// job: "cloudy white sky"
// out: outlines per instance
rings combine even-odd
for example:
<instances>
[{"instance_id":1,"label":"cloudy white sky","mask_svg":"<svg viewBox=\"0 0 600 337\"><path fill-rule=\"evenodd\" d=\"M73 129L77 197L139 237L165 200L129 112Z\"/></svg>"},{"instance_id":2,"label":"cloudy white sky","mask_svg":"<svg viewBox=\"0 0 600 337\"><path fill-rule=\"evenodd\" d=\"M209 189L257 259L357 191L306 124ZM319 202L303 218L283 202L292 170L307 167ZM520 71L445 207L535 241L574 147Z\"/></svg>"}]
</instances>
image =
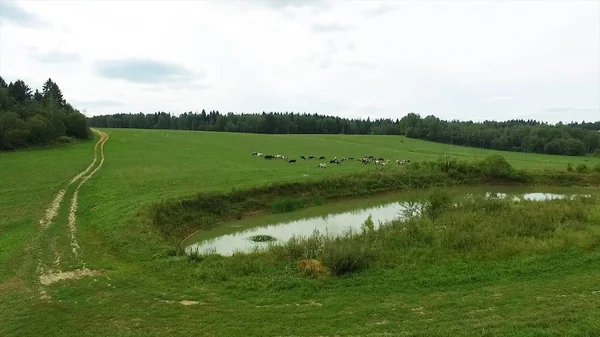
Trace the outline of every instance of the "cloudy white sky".
<instances>
[{"instance_id":1,"label":"cloudy white sky","mask_svg":"<svg viewBox=\"0 0 600 337\"><path fill-rule=\"evenodd\" d=\"M239 112L288 111L330 114L352 117L383 117L400 118L409 112L435 115L445 119L478 120L492 119L533 118L547 121L600 120L600 1L371 1L281 0L195 1L100 1L0 0L0 74L8 82L20 78L36 89L49 77L57 82L68 100L88 115L123 112L154 112L159 110L177 113L202 109Z\"/></svg>"}]
</instances>

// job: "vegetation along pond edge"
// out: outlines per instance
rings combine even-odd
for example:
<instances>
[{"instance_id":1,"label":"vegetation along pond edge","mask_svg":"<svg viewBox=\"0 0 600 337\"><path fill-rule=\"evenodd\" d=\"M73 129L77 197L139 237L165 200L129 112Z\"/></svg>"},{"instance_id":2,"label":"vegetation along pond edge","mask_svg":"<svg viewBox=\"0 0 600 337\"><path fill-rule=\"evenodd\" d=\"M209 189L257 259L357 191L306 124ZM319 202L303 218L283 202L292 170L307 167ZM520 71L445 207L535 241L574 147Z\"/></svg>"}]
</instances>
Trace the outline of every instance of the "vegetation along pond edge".
<instances>
[{"instance_id":1,"label":"vegetation along pond edge","mask_svg":"<svg viewBox=\"0 0 600 337\"><path fill-rule=\"evenodd\" d=\"M192 197L178 200L166 200L148 207L148 215L152 223L169 243L181 249L180 244L188 237L198 231L207 230L227 221L249 217L270 212L285 212L349 198L379 194L389 192L441 187L500 185L545 186L600 186L600 172L583 173L548 171L547 172L516 170L500 155L491 155L477 161L463 161L451 158L442 158L436 161L414 162L401 169L382 169L366 172L328 177L324 179L296 181L263 186L242 190L233 190L227 193L200 193Z\"/></svg>"}]
</instances>

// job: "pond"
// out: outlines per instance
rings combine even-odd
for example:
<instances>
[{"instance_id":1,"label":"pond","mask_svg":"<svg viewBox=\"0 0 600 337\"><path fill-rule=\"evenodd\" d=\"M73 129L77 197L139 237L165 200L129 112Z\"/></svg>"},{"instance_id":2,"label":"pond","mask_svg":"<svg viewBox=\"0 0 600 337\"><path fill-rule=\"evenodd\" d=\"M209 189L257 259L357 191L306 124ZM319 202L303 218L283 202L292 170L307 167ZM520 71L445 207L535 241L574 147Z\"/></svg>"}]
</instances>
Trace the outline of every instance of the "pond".
<instances>
[{"instance_id":1,"label":"pond","mask_svg":"<svg viewBox=\"0 0 600 337\"><path fill-rule=\"evenodd\" d=\"M402 218L408 205L408 201L425 197L429 192L425 190L420 191L395 193L356 199L344 200L287 213L271 214L224 223L211 230L197 232L184 240L182 244L186 249L186 253L197 252L202 254L213 253L227 256L237 252L249 252L266 248L270 244L282 243L290 239L294 236L311 236L315 231L329 235L339 235L351 230L359 231L367 217L371 215L376 230L383 223ZM483 187L481 188L453 188L448 191L452 194L465 196L469 194L491 196L504 198L508 196L519 199L542 201L575 196L584 194L589 195L590 189L556 188L496 187Z\"/></svg>"}]
</instances>

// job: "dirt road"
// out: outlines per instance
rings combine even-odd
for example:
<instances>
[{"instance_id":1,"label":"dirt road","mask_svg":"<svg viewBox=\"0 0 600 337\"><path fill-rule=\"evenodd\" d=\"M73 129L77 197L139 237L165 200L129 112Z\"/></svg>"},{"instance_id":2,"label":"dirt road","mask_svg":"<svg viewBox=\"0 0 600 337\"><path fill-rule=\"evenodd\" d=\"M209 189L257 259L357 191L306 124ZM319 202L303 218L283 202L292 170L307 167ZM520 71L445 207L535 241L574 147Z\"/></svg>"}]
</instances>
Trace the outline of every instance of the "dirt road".
<instances>
[{"instance_id":1,"label":"dirt road","mask_svg":"<svg viewBox=\"0 0 600 337\"><path fill-rule=\"evenodd\" d=\"M84 170L71 179L62 189L57 192L51 203L45 211L43 217L39 221L39 229L30 247L37 257L37 278L40 284L40 292L41 298L50 299L45 287L57 281L83 277L89 275L96 275L101 272L92 270L85 267L80 246L77 239L77 215L78 199L81 187L100 170L105 160L104 145L108 140L108 135L100 130L94 129L91 130L101 137L95 145L91 164ZM68 235L72 256L61 256L61 250L57 243L57 237ZM61 270L61 261L69 260L76 261L81 267L75 270L65 271ZM71 194L67 219L61 219L63 199ZM72 187L76 182L80 183L73 189Z\"/></svg>"}]
</instances>

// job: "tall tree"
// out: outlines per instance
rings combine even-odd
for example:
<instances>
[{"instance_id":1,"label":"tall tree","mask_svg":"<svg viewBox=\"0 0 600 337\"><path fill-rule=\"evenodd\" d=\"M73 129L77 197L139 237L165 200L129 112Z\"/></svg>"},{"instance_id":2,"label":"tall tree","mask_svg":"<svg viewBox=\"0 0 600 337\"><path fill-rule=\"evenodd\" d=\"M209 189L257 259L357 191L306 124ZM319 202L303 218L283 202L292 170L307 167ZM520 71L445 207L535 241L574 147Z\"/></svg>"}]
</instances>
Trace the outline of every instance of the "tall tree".
<instances>
[{"instance_id":1,"label":"tall tree","mask_svg":"<svg viewBox=\"0 0 600 337\"><path fill-rule=\"evenodd\" d=\"M49 78L43 85L42 91L44 100L45 99L54 99L60 105L65 105L66 103L61 90L58 85Z\"/></svg>"},{"instance_id":2,"label":"tall tree","mask_svg":"<svg viewBox=\"0 0 600 337\"><path fill-rule=\"evenodd\" d=\"M31 99L32 95L32 91L30 87L22 80L18 80L13 83L9 83L8 89L10 94L16 101L20 103Z\"/></svg>"}]
</instances>

